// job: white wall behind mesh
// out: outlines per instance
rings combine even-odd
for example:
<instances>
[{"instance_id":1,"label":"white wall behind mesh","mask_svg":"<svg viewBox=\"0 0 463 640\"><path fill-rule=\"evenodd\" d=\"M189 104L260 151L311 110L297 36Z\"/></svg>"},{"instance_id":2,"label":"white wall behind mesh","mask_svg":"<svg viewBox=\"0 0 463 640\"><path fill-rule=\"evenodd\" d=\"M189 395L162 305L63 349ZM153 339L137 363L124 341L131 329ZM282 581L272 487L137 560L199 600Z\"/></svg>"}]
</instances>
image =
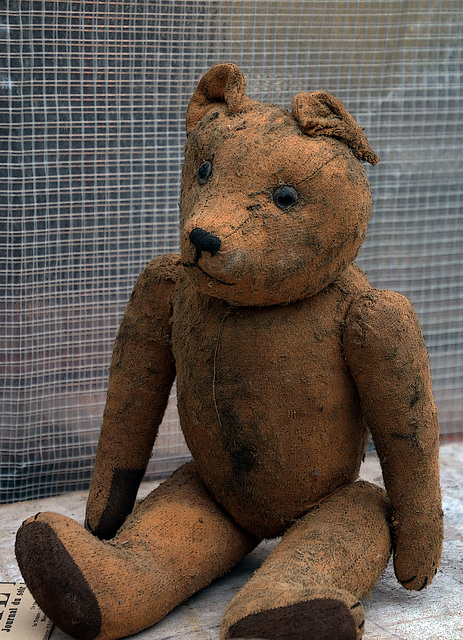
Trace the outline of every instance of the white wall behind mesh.
<instances>
[{"instance_id":1,"label":"white wall behind mesh","mask_svg":"<svg viewBox=\"0 0 463 640\"><path fill-rule=\"evenodd\" d=\"M296 91L325 88L342 99L363 126L382 163L368 171L374 195L374 217L359 261L374 285L397 290L411 298L420 317L428 345L444 438L462 433L463 350L462 93L463 30L461 0L229 1L35 2L4 0L1 5L3 67L0 80L3 138L0 233L1 451L1 502L87 487L104 403L110 355L115 332L136 275L147 261L159 253L177 250L177 206L186 104L202 72L219 61L234 61L243 69L251 98L288 105ZM148 474L166 474L188 454L178 429L174 399L169 406Z\"/></svg>"}]
</instances>

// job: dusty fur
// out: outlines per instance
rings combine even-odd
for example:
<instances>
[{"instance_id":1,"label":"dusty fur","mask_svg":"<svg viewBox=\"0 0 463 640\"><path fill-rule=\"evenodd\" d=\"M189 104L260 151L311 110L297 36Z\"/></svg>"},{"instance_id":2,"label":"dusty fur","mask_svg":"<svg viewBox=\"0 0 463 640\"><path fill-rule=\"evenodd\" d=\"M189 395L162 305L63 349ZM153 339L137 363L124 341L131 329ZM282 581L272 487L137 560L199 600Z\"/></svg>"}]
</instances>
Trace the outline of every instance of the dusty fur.
<instances>
[{"instance_id":1,"label":"dusty fur","mask_svg":"<svg viewBox=\"0 0 463 640\"><path fill-rule=\"evenodd\" d=\"M265 563L228 605L219 638L257 637L278 640L358 640L364 634L365 618L361 600L372 589L393 551L397 579L408 589L421 589L430 584L439 565L443 533L438 461L438 421L432 393L428 356L418 320L409 301L395 293L371 288L366 276L353 262L366 234L371 211L371 193L361 160L374 165L378 160L362 130L341 102L325 92L297 94L290 112L274 105L263 105L246 97L243 73L232 63L212 67L201 79L187 109L187 133L180 202L181 254L155 258L138 277L115 342L106 404L84 527L57 514L40 514L26 521L17 534L16 552L20 568L39 605L64 631L81 640L112 640L139 631L157 622L178 604L228 570L265 538L283 536ZM181 426L194 461L183 467L131 511L175 377ZM358 480L358 472L370 432L381 461L386 490Z\"/></svg>"}]
</instances>

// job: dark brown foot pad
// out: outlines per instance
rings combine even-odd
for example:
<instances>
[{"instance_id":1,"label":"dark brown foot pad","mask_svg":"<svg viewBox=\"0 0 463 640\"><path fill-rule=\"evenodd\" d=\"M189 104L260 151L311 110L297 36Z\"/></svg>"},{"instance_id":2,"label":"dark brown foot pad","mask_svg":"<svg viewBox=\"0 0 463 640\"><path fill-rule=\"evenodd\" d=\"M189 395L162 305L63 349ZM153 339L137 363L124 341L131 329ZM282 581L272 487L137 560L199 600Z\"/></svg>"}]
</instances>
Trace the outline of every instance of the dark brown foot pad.
<instances>
[{"instance_id":1,"label":"dark brown foot pad","mask_svg":"<svg viewBox=\"0 0 463 640\"><path fill-rule=\"evenodd\" d=\"M97 601L86 580L53 529L45 522L35 521L24 525L18 532L16 540L16 553L22 574L38 605L58 627L73 637L82 640L92 640L99 635L101 628L101 613Z\"/></svg>"},{"instance_id":2,"label":"dark brown foot pad","mask_svg":"<svg viewBox=\"0 0 463 640\"><path fill-rule=\"evenodd\" d=\"M226 638L255 638L273 640L356 640L357 635L355 623L347 606L338 600L318 598L307 602L303 602L250 615L240 620L230 627Z\"/></svg>"}]
</instances>

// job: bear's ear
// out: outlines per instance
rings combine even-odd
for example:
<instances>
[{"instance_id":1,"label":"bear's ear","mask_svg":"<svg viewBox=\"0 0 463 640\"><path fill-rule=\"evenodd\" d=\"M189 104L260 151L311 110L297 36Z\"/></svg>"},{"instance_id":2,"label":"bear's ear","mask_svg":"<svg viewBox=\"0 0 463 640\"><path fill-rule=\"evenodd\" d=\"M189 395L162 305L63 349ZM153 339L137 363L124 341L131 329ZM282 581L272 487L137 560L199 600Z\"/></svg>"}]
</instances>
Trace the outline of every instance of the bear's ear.
<instances>
[{"instance_id":1,"label":"bear's ear","mask_svg":"<svg viewBox=\"0 0 463 640\"><path fill-rule=\"evenodd\" d=\"M343 103L327 92L320 91L312 93L302 92L297 94L294 98L292 104L293 115L305 133L310 136L331 136L339 139L349 146L360 160L369 162L373 166L379 161L362 130L354 119L349 113Z\"/></svg>"},{"instance_id":2,"label":"bear's ear","mask_svg":"<svg viewBox=\"0 0 463 640\"><path fill-rule=\"evenodd\" d=\"M230 114L236 113L241 105L244 93L245 83L243 75L239 68L231 62L214 66L202 77L190 101L186 116L187 132L203 117L205 113L220 103L226 103Z\"/></svg>"}]
</instances>

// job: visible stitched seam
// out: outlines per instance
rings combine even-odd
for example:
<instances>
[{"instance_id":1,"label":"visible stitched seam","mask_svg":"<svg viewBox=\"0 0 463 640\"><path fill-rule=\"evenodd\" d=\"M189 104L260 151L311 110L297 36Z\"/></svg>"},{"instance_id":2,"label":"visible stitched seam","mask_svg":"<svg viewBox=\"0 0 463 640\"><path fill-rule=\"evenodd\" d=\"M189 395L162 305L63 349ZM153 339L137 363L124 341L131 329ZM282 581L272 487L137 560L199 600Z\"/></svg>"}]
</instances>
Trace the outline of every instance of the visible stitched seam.
<instances>
[{"instance_id":1,"label":"visible stitched seam","mask_svg":"<svg viewBox=\"0 0 463 640\"><path fill-rule=\"evenodd\" d=\"M214 351L213 368L212 394L214 407L217 417L220 428L222 429L222 424L218 408L215 389L216 389L216 376L217 358L220 344L223 332L225 322L232 312L232 310L228 309L223 318L221 324L219 328L219 334L217 338L216 346Z\"/></svg>"},{"instance_id":2,"label":"visible stitched seam","mask_svg":"<svg viewBox=\"0 0 463 640\"><path fill-rule=\"evenodd\" d=\"M330 158L324 163L317 168L311 175L297 183L295 183L295 187L311 179L317 175L324 167L330 163L336 158L341 155L343 155L341 153L337 153Z\"/></svg>"}]
</instances>

